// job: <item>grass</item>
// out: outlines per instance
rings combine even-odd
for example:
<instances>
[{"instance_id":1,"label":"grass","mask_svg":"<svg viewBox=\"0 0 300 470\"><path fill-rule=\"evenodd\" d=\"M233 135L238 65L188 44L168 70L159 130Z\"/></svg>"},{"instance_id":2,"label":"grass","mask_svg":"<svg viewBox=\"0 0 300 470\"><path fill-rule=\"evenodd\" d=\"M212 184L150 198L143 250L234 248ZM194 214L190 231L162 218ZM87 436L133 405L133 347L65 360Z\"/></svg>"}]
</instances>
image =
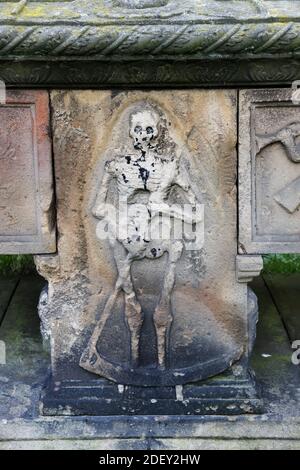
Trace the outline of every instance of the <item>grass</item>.
<instances>
[{"instance_id":1,"label":"grass","mask_svg":"<svg viewBox=\"0 0 300 470\"><path fill-rule=\"evenodd\" d=\"M264 273L300 273L300 254L276 254L274 255L266 255L262 258L264 258Z\"/></svg>"},{"instance_id":2,"label":"grass","mask_svg":"<svg viewBox=\"0 0 300 470\"><path fill-rule=\"evenodd\" d=\"M31 255L0 255L0 274L5 275L34 272L35 268L33 258Z\"/></svg>"},{"instance_id":3,"label":"grass","mask_svg":"<svg viewBox=\"0 0 300 470\"><path fill-rule=\"evenodd\" d=\"M281 255L278 254L274 255L264 255L264 273L293 273L300 272L300 254L289 254ZM5 275L33 272L35 268L32 255L0 255L0 274Z\"/></svg>"}]
</instances>

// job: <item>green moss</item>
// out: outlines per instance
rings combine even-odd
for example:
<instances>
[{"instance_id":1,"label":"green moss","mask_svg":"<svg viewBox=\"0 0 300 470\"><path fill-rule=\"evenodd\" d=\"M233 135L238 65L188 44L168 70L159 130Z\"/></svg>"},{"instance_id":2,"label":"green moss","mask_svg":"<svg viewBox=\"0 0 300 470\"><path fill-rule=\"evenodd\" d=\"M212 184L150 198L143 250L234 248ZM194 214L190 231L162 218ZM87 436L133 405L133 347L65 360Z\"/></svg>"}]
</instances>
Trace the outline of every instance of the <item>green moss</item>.
<instances>
[{"instance_id":1,"label":"green moss","mask_svg":"<svg viewBox=\"0 0 300 470\"><path fill-rule=\"evenodd\" d=\"M266 379L268 377L275 381L276 377L281 380L285 380L289 377L289 372L293 374L292 369L294 367L291 362L291 354L273 354L269 357L264 357L260 354L257 353L252 355L251 360L251 366L259 378Z\"/></svg>"},{"instance_id":2,"label":"green moss","mask_svg":"<svg viewBox=\"0 0 300 470\"><path fill-rule=\"evenodd\" d=\"M274 255L266 255L262 258L264 258L264 273L296 273L300 272L300 254L276 254Z\"/></svg>"},{"instance_id":3,"label":"green moss","mask_svg":"<svg viewBox=\"0 0 300 470\"><path fill-rule=\"evenodd\" d=\"M34 261L33 263L33 257L29 255L0 255L0 274L8 275L11 274L27 273L35 271Z\"/></svg>"}]
</instances>

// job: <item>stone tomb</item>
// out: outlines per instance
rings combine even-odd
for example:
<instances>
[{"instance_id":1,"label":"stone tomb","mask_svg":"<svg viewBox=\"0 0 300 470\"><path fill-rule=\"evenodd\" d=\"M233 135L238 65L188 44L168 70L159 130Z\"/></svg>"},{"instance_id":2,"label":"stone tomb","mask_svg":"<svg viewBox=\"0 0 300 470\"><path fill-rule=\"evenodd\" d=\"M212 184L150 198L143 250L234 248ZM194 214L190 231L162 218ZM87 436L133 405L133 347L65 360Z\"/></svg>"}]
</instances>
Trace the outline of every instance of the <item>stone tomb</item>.
<instances>
[{"instance_id":1,"label":"stone tomb","mask_svg":"<svg viewBox=\"0 0 300 470\"><path fill-rule=\"evenodd\" d=\"M262 269L261 252L299 252L299 148L300 124L299 105L292 102L290 90L241 90L239 99L236 90L189 90L148 91L68 90L9 92L7 102L0 106L2 129L1 189L4 194L1 216L0 250L7 253L24 252L39 253L35 258L38 271L48 282L48 288L42 292L39 307L42 333L51 350L51 372L41 398L41 412L45 415L223 414L258 413L262 407L248 363L255 336L258 303L248 284ZM55 178L55 198L52 184L52 170Z\"/></svg>"},{"instance_id":2,"label":"stone tomb","mask_svg":"<svg viewBox=\"0 0 300 470\"><path fill-rule=\"evenodd\" d=\"M250 293L244 278L238 279L236 274L237 206L236 167L237 125L236 121L237 95L235 91L170 91L135 91L52 91L51 96L58 235L58 254L36 257L38 270L49 282L48 298L43 300L40 311L43 328L51 343L52 376L43 396L44 414L66 413L85 414L235 413L259 410L260 405L247 369L248 356L254 339L257 308L254 296ZM255 257L250 268L240 259L248 278L258 273L262 265ZM216 381L206 380L228 371Z\"/></svg>"}]
</instances>

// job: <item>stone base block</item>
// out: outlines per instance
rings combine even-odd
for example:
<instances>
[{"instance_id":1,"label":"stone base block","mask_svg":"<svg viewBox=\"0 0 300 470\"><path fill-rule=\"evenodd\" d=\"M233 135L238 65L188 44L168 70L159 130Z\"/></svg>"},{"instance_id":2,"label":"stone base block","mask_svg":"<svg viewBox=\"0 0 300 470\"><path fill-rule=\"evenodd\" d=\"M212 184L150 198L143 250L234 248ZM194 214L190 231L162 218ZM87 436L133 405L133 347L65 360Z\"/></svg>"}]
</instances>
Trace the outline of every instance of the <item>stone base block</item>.
<instances>
[{"instance_id":1,"label":"stone base block","mask_svg":"<svg viewBox=\"0 0 300 470\"><path fill-rule=\"evenodd\" d=\"M253 377L249 374L248 378L238 379L232 376L220 379L211 379L205 382L188 384L183 386L157 387L148 387L126 386L111 383L105 380L77 381L71 380L60 382L54 382L51 378L43 391L41 399L42 404L41 411L45 416L74 415L97 415L101 416L114 415L225 415L258 414L263 412L262 401L257 392L256 385Z\"/></svg>"}]
</instances>

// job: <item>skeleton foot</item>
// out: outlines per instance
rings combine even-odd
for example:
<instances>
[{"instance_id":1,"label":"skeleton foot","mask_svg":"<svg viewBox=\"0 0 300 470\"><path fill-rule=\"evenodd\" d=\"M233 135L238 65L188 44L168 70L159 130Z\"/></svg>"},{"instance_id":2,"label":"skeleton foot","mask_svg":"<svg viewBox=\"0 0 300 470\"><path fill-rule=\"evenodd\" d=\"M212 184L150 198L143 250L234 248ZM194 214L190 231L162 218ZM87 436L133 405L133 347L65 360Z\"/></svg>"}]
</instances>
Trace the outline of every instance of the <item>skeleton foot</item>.
<instances>
[{"instance_id":1,"label":"skeleton foot","mask_svg":"<svg viewBox=\"0 0 300 470\"><path fill-rule=\"evenodd\" d=\"M170 329L172 321L171 307L169 301L164 302L160 302L156 308L153 316L154 324L156 332L157 348L158 356L158 364L160 368L165 369L167 365L167 343Z\"/></svg>"},{"instance_id":2,"label":"skeleton foot","mask_svg":"<svg viewBox=\"0 0 300 470\"><path fill-rule=\"evenodd\" d=\"M95 365L99 356L95 346L93 345L89 345L84 351L80 359L80 365L85 368L86 368L86 365L91 366Z\"/></svg>"},{"instance_id":3,"label":"skeleton foot","mask_svg":"<svg viewBox=\"0 0 300 470\"><path fill-rule=\"evenodd\" d=\"M130 333L130 347L131 367L138 367L139 357L139 348L140 334L143 322L143 315L141 306L133 294L125 294L125 314L128 326Z\"/></svg>"}]
</instances>

